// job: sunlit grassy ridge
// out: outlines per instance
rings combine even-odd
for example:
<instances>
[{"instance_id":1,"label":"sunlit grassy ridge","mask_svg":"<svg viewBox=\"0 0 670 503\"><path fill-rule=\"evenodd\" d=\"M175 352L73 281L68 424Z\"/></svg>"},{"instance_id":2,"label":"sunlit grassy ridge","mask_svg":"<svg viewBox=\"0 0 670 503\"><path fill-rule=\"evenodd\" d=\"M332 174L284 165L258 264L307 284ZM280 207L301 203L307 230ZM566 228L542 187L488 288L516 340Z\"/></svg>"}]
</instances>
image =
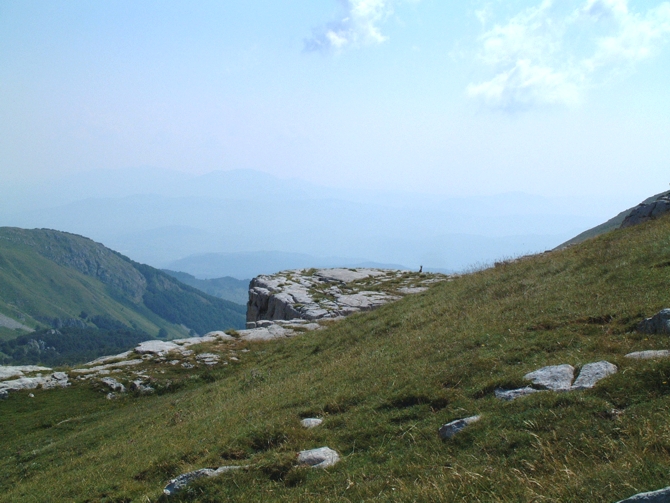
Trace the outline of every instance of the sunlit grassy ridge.
<instances>
[{"instance_id":1,"label":"sunlit grassy ridge","mask_svg":"<svg viewBox=\"0 0 670 503\"><path fill-rule=\"evenodd\" d=\"M251 469L195 483L173 501L546 501L613 502L640 491L670 486L670 361L637 361L623 358L630 351L668 348L667 336L646 336L633 331L638 321L670 305L670 219L665 219L606 235L574 247L505 264L434 285L428 291L334 324L326 330L272 343L235 343L242 362L211 370L169 371L174 384L161 395L108 401L87 383L71 389L37 392L35 399L16 393L0 405L1 453L0 501L157 501L168 478L193 469L233 464L251 465ZM591 390L559 394L541 393L511 402L501 402L493 397L493 389L524 385L523 375L544 365L567 363L577 367L603 358L619 366L619 372ZM341 463L326 471L294 468L297 450L329 446L344 456ZM447 421L480 413L483 419L446 443L438 440L437 429ZM310 431L300 428L300 418L324 416L324 425Z\"/></svg>"}]
</instances>

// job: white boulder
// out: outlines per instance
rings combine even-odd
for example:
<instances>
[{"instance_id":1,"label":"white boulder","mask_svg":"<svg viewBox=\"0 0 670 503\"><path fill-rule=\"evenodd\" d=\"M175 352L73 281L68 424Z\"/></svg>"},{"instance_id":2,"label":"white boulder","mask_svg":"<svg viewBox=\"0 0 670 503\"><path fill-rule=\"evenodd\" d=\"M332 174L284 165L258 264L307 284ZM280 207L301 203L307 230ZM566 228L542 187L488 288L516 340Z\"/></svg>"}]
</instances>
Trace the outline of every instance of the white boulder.
<instances>
[{"instance_id":1,"label":"white boulder","mask_svg":"<svg viewBox=\"0 0 670 503\"><path fill-rule=\"evenodd\" d=\"M618 370L617 366L605 361L599 361L601 362L590 363L583 366L578 377L573 384L571 389L589 389L594 387L597 382L611 375L615 374Z\"/></svg>"},{"instance_id":2,"label":"white boulder","mask_svg":"<svg viewBox=\"0 0 670 503\"><path fill-rule=\"evenodd\" d=\"M298 460L299 464L309 466L313 468L327 468L333 466L340 461L339 454L334 450L327 447L323 447L315 449L298 452Z\"/></svg>"},{"instance_id":3,"label":"white boulder","mask_svg":"<svg viewBox=\"0 0 670 503\"><path fill-rule=\"evenodd\" d=\"M314 428L322 424L323 423L323 419L317 418L306 418L302 420L301 421L301 426L308 429Z\"/></svg>"},{"instance_id":4,"label":"white boulder","mask_svg":"<svg viewBox=\"0 0 670 503\"><path fill-rule=\"evenodd\" d=\"M574 367L568 364L548 366L527 374L523 378L531 381L536 385L540 386L553 391L564 391L570 389L574 378Z\"/></svg>"}]
</instances>

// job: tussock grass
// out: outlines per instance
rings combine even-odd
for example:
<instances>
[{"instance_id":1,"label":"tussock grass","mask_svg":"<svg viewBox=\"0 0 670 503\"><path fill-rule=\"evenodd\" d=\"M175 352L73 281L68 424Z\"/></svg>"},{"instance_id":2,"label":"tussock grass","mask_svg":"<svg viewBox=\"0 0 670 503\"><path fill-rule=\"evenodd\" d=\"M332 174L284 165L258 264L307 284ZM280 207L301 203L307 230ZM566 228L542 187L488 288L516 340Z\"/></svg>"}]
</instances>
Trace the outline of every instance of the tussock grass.
<instances>
[{"instance_id":1,"label":"tussock grass","mask_svg":"<svg viewBox=\"0 0 670 503\"><path fill-rule=\"evenodd\" d=\"M501 263L494 267L434 285L428 291L330 325L327 329L276 342L250 344L240 363L207 371L183 371L182 384L152 397L128 397L112 402L86 384L69 390L36 391L34 400L17 393L0 404L1 453L0 501L164 501L160 491L170 477L194 469L234 464L253 468L195 482L171 501L272 501L331 502L391 501L613 502L640 491L670 486L670 361L636 361L623 358L630 351L668 348L668 337L640 335L633 330L639 320L669 306L670 218L615 232L565 250ZM577 367L605 358L621 370L592 390L558 394L540 393L511 402L494 399L494 388L522 386L524 374L545 365L569 363ZM343 456L343 462L325 471L295 467L296 451L323 446L334 448ZM480 413L483 418L450 441L439 441L437 428L448 421ZM299 426L301 417L324 416L323 426L308 431Z\"/></svg>"}]
</instances>

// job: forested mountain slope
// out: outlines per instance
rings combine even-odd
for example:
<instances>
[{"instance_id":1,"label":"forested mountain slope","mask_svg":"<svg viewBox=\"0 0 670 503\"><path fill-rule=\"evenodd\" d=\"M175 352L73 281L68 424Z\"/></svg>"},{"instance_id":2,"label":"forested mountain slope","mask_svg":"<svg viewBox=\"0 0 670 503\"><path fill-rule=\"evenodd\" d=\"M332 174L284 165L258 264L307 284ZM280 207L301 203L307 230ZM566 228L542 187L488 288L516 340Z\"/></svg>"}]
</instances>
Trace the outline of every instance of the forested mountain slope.
<instances>
[{"instance_id":1,"label":"forested mountain slope","mask_svg":"<svg viewBox=\"0 0 670 503\"><path fill-rule=\"evenodd\" d=\"M0 229L0 333L5 340L35 329L52 328L62 329L109 328L109 320L119 326L157 336L162 329L161 335L168 337L184 336L192 331L201 335L211 330L243 327L245 307L203 293L154 268L140 264L102 245L84 237L58 231L42 229L28 230L4 227Z\"/></svg>"}]
</instances>

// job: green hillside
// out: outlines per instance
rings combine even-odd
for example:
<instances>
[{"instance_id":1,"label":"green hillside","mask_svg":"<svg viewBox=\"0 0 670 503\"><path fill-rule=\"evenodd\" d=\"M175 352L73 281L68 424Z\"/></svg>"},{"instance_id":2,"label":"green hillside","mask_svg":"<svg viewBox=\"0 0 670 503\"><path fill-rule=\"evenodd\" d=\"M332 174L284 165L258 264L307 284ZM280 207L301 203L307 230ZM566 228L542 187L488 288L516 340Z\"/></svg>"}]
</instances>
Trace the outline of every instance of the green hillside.
<instances>
[{"instance_id":1,"label":"green hillside","mask_svg":"<svg viewBox=\"0 0 670 503\"><path fill-rule=\"evenodd\" d=\"M1 403L0 501L168 501L160 492L170 477L198 468L249 464L249 469L199 481L169 501L304 502L418 501L423 502L614 502L636 493L670 486L670 360L630 360L623 356L632 351L669 348L668 337L637 334L636 323L670 305L670 218L664 217L653 222L612 232L563 250L525 258L433 285L430 289L368 313L354 315L327 328L298 337L265 343L231 342L228 347L201 347L200 351L236 352L240 361L206 370L186 370L158 363L151 372L159 392L151 396L132 396L109 402L91 383L75 383L71 389L36 391L33 400L17 392ZM561 393L544 392L506 403L494 397L494 389L524 386L523 375L542 366L569 363L577 368L600 359L616 364L620 371L590 390ZM329 445L343 456L341 463L327 470L296 468L296 451ZM443 423L480 413L482 419L449 441L441 441L436 432ZM323 425L310 431L299 427L301 417L324 417Z\"/></svg>"},{"instance_id":2,"label":"green hillside","mask_svg":"<svg viewBox=\"0 0 670 503\"><path fill-rule=\"evenodd\" d=\"M123 326L156 337L162 328L168 337L186 336L191 329L200 335L210 330L244 327L245 307L207 295L174 279L158 270L134 262L94 241L77 235L44 229L28 230L13 228L0 228L0 313L24 326L19 329L7 327L6 318L0 319L0 337L7 339L27 333L27 329L51 327L58 328L97 328L92 318L101 316L117 321Z\"/></svg>"}]
</instances>

